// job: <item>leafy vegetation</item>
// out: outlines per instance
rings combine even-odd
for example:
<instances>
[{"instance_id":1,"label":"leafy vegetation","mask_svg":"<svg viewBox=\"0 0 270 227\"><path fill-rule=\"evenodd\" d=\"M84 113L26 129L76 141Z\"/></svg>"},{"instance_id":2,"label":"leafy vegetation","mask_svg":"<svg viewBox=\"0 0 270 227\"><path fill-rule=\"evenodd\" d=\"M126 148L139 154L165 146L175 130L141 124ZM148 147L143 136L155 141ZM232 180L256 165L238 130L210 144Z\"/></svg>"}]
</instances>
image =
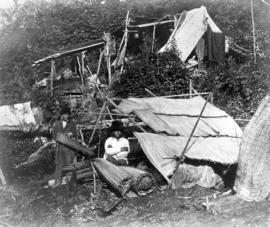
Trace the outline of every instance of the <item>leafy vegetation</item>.
<instances>
[{"instance_id":1,"label":"leafy vegetation","mask_svg":"<svg viewBox=\"0 0 270 227\"><path fill-rule=\"evenodd\" d=\"M67 46L101 38L104 31L112 31L123 25L126 12L130 10L130 15L135 21L144 18L151 20L158 19L167 15L171 15L203 5L207 7L209 14L221 29L240 46L251 51L251 56L244 60L236 62L234 58L229 58L225 64L213 66L207 69L207 77L194 79L194 86L199 91L213 91L215 103L236 117L250 117L268 87L270 45L270 15L270 7L259 1L254 2L254 11L256 30L256 45L257 61L254 65L252 56L253 46L252 27L249 1L232 0L222 1L205 0L201 1L197 0L149 1L129 0L125 1L115 0L95 0L89 1L81 0L79 1L61 1L43 2L27 1L22 4L16 4L14 8L0 11L1 25L0 30L1 34L0 41L0 80L3 85L2 90L7 98L1 98L1 103L23 101L40 97L32 88L35 81L47 77L50 71L49 64L41 64L37 67L31 67L34 61ZM125 72L114 87L116 95L125 97L130 96L137 96L141 97L146 95L144 87L159 95L178 94L187 91L187 86L190 73L183 68L181 63L175 55L171 53L163 56L147 55L138 62L126 65ZM98 53L93 52L89 62L95 71ZM65 61L57 59L57 67L63 66Z\"/></svg>"}]
</instances>

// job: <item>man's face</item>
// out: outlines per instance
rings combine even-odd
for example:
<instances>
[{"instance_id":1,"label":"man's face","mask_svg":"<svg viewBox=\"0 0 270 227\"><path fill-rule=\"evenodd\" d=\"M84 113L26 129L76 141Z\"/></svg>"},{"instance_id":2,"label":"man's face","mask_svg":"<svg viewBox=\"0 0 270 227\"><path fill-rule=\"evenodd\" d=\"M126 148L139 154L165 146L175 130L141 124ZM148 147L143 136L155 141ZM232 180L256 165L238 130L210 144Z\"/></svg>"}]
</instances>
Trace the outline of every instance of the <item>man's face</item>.
<instances>
[{"instance_id":1,"label":"man's face","mask_svg":"<svg viewBox=\"0 0 270 227\"><path fill-rule=\"evenodd\" d=\"M122 132L118 130L116 131L113 132L113 133L116 138L122 137L121 136Z\"/></svg>"},{"instance_id":2,"label":"man's face","mask_svg":"<svg viewBox=\"0 0 270 227\"><path fill-rule=\"evenodd\" d=\"M69 114L64 114L63 113L62 118L64 121L68 121L69 117Z\"/></svg>"}]
</instances>

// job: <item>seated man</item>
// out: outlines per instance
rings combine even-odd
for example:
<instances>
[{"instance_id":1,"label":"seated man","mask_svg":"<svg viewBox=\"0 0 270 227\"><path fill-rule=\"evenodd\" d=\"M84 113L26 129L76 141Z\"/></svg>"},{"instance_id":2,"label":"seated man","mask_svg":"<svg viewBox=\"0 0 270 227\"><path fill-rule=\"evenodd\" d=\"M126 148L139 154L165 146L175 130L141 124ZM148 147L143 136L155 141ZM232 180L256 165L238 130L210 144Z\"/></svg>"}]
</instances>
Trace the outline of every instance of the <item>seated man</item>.
<instances>
[{"instance_id":1,"label":"seated man","mask_svg":"<svg viewBox=\"0 0 270 227\"><path fill-rule=\"evenodd\" d=\"M61 184L62 176L62 171L63 167L72 163L73 163L75 156L75 152L71 149L58 142L56 144L55 163L56 165L55 170L54 177L56 181L56 186L60 184ZM65 107L60 110L61 118L59 121L56 121L52 132L53 139L56 140L57 136L58 133L62 133L68 136L68 137L72 137L76 138L76 127L74 122L70 119L70 115L71 113L69 108Z\"/></svg>"},{"instance_id":2,"label":"seated man","mask_svg":"<svg viewBox=\"0 0 270 227\"><path fill-rule=\"evenodd\" d=\"M128 161L127 157L130 151L129 142L127 139L122 136L124 128L123 125L124 124L120 121L113 121L111 126L109 130L111 131L112 136L107 139L105 143L105 153L103 158L107 160L116 165L128 165Z\"/></svg>"}]
</instances>

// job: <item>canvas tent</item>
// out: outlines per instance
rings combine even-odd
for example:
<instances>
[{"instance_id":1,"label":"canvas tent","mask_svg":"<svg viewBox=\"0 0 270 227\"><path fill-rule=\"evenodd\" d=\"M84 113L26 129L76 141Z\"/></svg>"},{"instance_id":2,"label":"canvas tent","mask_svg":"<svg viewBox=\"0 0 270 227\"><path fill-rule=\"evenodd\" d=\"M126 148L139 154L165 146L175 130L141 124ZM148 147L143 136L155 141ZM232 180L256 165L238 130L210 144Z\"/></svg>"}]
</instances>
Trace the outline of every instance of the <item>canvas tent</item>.
<instances>
[{"instance_id":1,"label":"canvas tent","mask_svg":"<svg viewBox=\"0 0 270 227\"><path fill-rule=\"evenodd\" d=\"M172 158L180 154L183 150L188 138L206 100L200 96L189 99L173 99L161 97L145 98L129 98L122 101L118 106L119 112L127 114L133 113L152 129L153 132L135 132L134 135L138 140L146 156L165 179L170 183L170 178L176 167L176 160ZM213 105L208 103L192 139L187 151L186 156L191 159L211 161L229 165L237 163L240 143L242 135L242 131L235 121L226 113Z\"/></svg>"},{"instance_id":2,"label":"canvas tent","mask_svg":"<svg viewBox=\"0 0 270 227\"><path fill-rule=\"evenodd\" d=\"M243 198L247 200L261 201L270 195L270 148L270 129L269 125L270 111L270 97L268 94L263 100L259 106L256 112L247 126L244 131L240 149L238 169L237 170L237 176L235 186L238 195Z\"/></svg>"},{"instance_id":3,"label":"canvas tent","mask_svg":"<svg viewBox=\"0 0 270 227\"><path fill-rule=\"evenodd\" d=\"M161 53L172 50L174 45L182 61L185 62L188 58L194 49L196 49L196 53L199 60L201 60L207 55L209 60L212 61L223 62L225 55L225 36L211 18L204 6L199 7L201 8L194 9L187 12L184 11L179 18L173 31L168 41L158 52Z\"/></svg>"}]
</instances>

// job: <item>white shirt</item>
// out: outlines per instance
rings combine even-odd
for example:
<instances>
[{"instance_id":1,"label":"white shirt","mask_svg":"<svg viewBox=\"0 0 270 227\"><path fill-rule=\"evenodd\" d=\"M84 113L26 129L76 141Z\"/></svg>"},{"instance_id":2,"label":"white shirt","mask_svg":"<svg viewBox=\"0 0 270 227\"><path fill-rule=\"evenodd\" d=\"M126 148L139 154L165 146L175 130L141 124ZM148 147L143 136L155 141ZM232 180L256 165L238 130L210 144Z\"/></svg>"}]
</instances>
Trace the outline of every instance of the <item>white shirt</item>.
<instances>
[{"instance_id":1,"label":"white shirt","mask_svg":"<svg viewBox=\"0 0 270 227\"><path fill-rule=\"evenodd\" d=\"M103 158L105 159L109 156L111 156L117 160L122 160L122 159L127 161L127 157L130 151L129 142L126 138L122 137L117 139L118 138L112 137L110 137L106 140L105 145L105 153ZM125 147L128 149L125 151L121 151L121 148L123 148Z\"/></svg>"},{"instance_id":2,"label":"white shirt","mask_svg":"<svg viewBox=\"0 0 270 227\"><path fill-rule=\"evenodd\" d=\"M66 121L62 121L63 128L65 129L65 128L67 124L67 122Z\"/></svg>"}]
</instances>

